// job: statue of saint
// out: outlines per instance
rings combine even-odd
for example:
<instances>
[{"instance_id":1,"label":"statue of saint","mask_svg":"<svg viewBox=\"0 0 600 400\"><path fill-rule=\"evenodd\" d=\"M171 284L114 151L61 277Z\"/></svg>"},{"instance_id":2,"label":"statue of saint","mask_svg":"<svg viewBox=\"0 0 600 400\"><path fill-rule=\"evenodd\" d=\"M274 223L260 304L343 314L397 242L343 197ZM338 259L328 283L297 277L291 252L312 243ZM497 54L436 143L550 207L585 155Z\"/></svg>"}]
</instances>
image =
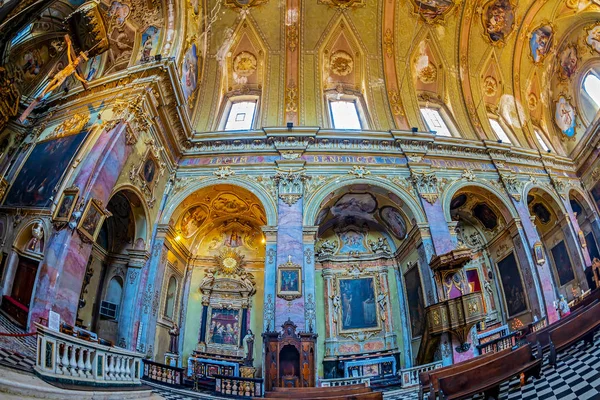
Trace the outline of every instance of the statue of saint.
<instances>
[{"instance_id":1,"label":"statue of saint","mask_svg":"<svg viewBox=\"0 0 600 400\"><path fill-rule=\"evenodd\" d=\"M248 366L252 366L253 362L253 349L255 337L251 330L249 328L244 338L244 341L243 339L246 355L246 359L245 357L244 365Z\"/></svg>"},{"instance_id":2,"label":"statue of saint","mask_svg":"<svg viewBox=\"0 0 600 400\"><path fill-rule=\"evenodd\" d=\"M169 348L169 352L174 354L178 354L178 339L180 332L178 327L175 323L172 328L169 330L170 340Z\"/></svg>"}]
</instances>

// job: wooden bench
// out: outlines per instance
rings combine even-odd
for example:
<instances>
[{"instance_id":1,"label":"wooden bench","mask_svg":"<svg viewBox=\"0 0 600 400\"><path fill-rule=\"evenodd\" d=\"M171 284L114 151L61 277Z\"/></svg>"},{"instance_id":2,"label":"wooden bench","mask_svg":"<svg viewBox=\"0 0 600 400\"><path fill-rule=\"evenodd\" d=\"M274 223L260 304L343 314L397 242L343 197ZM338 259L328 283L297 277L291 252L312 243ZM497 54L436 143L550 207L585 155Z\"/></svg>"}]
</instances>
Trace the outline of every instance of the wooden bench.
<instances>
[{"instance_id":1,"label":"wooden bench","mask_svg":"<svg viewBox=\"0 0 600 400\"><path fill-rule=\"evenodd\" d=\"M509 348L498 353L489 353L458 363L444 367L429 371L423 372L419 374L420 385L419 392L419 399L423 399L426 392L429 392L428 399L435 399L439 391L439 378L448 375L453 375L461 371L472 368L489 361L490 357L497 356L505 353L511 351Z\"/></svg>"},{"instance_id":2,"label":"wooden bench","mask_svg":"<svg viewBox=\"0 0 600 400\"><path fill-rule=\"evenodd\" d=\"M551 330L549 335L550 341L549 345L550 351L549 363L556 367L557 355L558 352L576 343L580 340L584 340L586 344L593 345L594 335L595 331L600 327L600 302L586 309L585 311L570 319L565 323Z\"/></svg>"},{"instance_id":3,"label":"wooden bench","mask_svg":"<svg viewBox=\"0 0 600 400\"><path fill-rule=\"evenodd\" d=\"M572 307L571 308L571 313L580 309L586 307L599 300L600 300L600 288L597 288L593 290L578 302Z\"/></svg>"},{"instance_id":4,"label":"wooden bench","mask_svg":"<svg viewBox=\"0 0 600 400\"><path fill-rule=\"evenodd\" d=\"M471 368L452 375L447 375L439 378L439 394L441 399L462 399L483 392L486 399L498 399L501 383L523 373L525 379L521 381L525 384L531 376L540 377L542 364L541 349L537 346L536 356L532 353L533 348L529 343L512 351L498 353L488 358L486 362L477 365Z\"/></svg>"},{"instance_id":5,"label":"wooden bench","mask_svg":"<svg viewBox=\"0 0 600 400\"><path fill-rule=\"evenodd\" d=\"M353 395L359 395L373 392L372 388L368 387L363 384L359 384L353 385L331 387L307 388L283 388L279 387L273 388L273 392L265 392L265 398L276 398L286 396L284 397L296 399L301 398L303 399L308 397L305 396L317 396L321 397L326 396Z\"/></svg>"},{"instance_id":6,"label":"wooden bench","mask_svg":"<svg viewBox=\"0 0 600 400\"><path fill-rule=\"evenodd\" d=\"M563 325L587 310L599 302L596 298L591 304L589 304L585 307L581 308L562 319L536 332L532 332L526 336L526 341L534 345L539 342L544 352L548 351L550 343L550 332L558 327Z\"/></svg>"},{"instance_id":7,"label":"wooden bench","mask_svg":"<svg viewBox=\"0 0 600 400\"><path fill-rule=\"evenodd\" d=\"M370 393L339 395L334 395L328 396L324 393L318 394L317 393L307 394L302 397L295 397L297 398L315 400L383 400L383 392L368 392ZM281 393L281 397L269 397L270 399L275 400L288 400L291 398L283 392L276 392ZM262 398L255 398L256 400L260 400Z\"/></svg>"}]
</instances>

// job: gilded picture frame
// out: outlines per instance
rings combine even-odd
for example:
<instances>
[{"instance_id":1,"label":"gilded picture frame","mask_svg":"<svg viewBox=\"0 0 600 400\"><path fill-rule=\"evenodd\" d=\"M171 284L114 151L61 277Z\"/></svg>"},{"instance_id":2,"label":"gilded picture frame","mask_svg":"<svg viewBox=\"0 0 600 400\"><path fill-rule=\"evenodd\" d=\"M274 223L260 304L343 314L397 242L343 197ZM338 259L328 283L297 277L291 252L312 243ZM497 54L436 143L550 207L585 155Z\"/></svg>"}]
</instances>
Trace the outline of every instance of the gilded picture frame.
<instances>
[{"instance_id":1,"label":"gilded picture frame","mask_svg":"<svg viewBox=\"0 0 600 400\"><path fill-rule=\"evenodd\" d=\"M0 180L0 204L3 202L6 195L8 191L9 185L9 183L3 176Z\"/></svg>"},{"instance_id":2,"label":"gilded picture frame","mask_svg":"<svg viewBox=\"0 0 600 400\"><path fill-rule=\"evenodd\" d=\"M73 186L66 189L62 192L56 207L53 213L52 217L52 221L56 223L68 223L70 220L79 199L79 187Z\"/></svg>"},{"instance_id":3,"label":"gilded picture frame","mask_svg":"<svg viewBox=\"0 0 600 400\"><path fill-rule=\"evenodd\" d=\"M155 153L149 148L143 160L138 169L137 174L143 185L150 193L154 193L154 188L160 176L161 170L161 164L159 159Z\"/></svg>"},{"instance_id":4,"label":"gilded picture frame","mask_svg":"<svg viewBox=\"0 0 600 400\"><path fill-rule=\"evenodd\" d=\"M302 296L302 270L299 264L293 264L289 262L278 267L277 278L277 296L285 299L289 301L293 300Z\"/></svg>"},{"instance_id":5,"label":"gilded picture frame","mask_svg":"<svg viewBox=\"0 0 600 400\"><path fill-rule=\"evenodd\" d=\"M546 261L544 254L543 246L541 242L539 241L534 244L533 249L534 256L535 260L538 265L543 265Z\"/></svg>"},{"instance_id":6,"label":"gilded picture frame","mask_svg":"<svg viewBox=\"0 0 600 400\"><path fill-rule=\"evenodd\" d=\"M91 243L95 242L106 217L112 215L106 211L105 211L101 201L91 198L87 203L77 226L77 230L83 240Z\"/></svg>"}]
</instances>

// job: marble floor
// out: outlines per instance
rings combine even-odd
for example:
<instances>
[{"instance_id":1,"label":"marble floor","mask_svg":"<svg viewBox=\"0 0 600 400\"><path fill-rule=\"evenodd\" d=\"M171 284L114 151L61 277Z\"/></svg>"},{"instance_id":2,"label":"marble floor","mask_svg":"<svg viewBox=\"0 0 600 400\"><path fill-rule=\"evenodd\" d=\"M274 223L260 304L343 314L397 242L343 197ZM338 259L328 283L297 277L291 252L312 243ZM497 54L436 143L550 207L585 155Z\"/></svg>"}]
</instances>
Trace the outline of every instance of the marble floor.
<instances>
[{"instance_id":1,"label":"marble floor","mask_svg":"<svg viewBox=\"0 0 600 400\"><path fill-rule=\"evenodd\" d=\"M556 368L549 365L546 354L544 361L541 379L537 380L533 379L525 386L521 388L517 377L503 384L500 398L504 400L584 400L589 399L600 400L600 334L597 332L593 346L586 346L581 342L560 353ZM35 341L34 337L12 337L0 336L0 365L23 371L31 371L34 363ZM203 393L192 392L187 390L176 390L166 387L151 384L156 397L169 400L200 399L215 399L219 397ZM419 398L416 389L385 390L383 398L391 400L410 400ZM0 332L19 333L24 332L15 327L10 321L0 314ZM473 399L481 400L484 396L477 396ZM0 398L11 398L0 395Z\"/></svg>"}]
</instances>

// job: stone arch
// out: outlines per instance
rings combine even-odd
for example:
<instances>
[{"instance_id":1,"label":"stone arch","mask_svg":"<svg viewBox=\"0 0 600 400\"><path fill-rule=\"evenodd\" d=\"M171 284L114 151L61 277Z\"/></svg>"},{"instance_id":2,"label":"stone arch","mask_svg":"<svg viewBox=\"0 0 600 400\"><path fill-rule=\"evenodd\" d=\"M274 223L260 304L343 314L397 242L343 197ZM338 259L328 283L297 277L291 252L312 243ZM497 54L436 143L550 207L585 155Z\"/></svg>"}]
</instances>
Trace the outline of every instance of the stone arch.
<instances>
[{"instance_id":1,"label":"stone arch","mask_svg":"<svg viewBox=\"0 0 600 400\"><path fill-rule=\"evenodd\" d=\"M456 193L462 189L469 187L477 187L491 193L501 201L504 207L500 208L506 221L519 218L518 214L508 197L497 188L482 182L476 181L459 180L452 183L443 193L441 200L441 202L445 217L447 222L451 222L450 204Z\"/></svg>"},{"instance_id":2,"label":"stone arch","mask_svg":"<svg viewBox=\"0 0 600 400\"><path fill-rule=\"evenodd\" d=\"M412 214L410 217L414 218L417 224L427 222L426 217L417 199L413 197L404 189L388 181L378 177L358 178L347 177L334 180L324 185L316 192L311 196L305 200L303 222L303 226L310 226L314 225L322 203L329 193L347 186L357 185L361 184L375 186L388 191L398 196L406 205Z\"/></svg>"},{"instance_id":3,"label":"stone arch","mask_svg":"<svg viewBox=\"0 0 600 400\"><path fill-rule=\"evenodd\" d=\"M110 196L109 203L112 198L119 193L124 193L122 192L130 193L136 197L140 204L140 207L132 208L133 215L136 228L134 241L135 239L134 247L138 246L138 239L142 238L145 248L149 248L152 229L149 219L150 213L147 204L144 200L144 196L138 187L128 184L118 184L114 189Z\"/></svg>"},{"instance_id":4,"label":"stone arch","mask_svg":"<svg viewBox=\"0 0 600 400\"><path fill-rule=\"evenodd\" d=\"M544 186L536 183L529 182L524 185L522 201L527 202L527 197L532 190L539 190L542 192L558 205L559 210L561 214L564 215L568 214L564 204L560 197L556 194L554 190Z\"/></svg>"},{"instance_id":5,"label":"stone arch","mask_svg":"<svg viewBox=\"0 0 600 400\"><path fill-rule=\"evenodd\" d=\"M596 212L594 207L592 203L590 203L589 196L582 190L578 188L571 187L568 192L569 199L573 198L579 202L579 203L584 209L588 217L592 220L597 218Z\"/></svg>"},{"instance_id":6,"label":"stone arch","mask_svg":"<svg viewBox=\"0 0 600 400\"><path fill-rule=\"evenodd\" d=\"M254 194L259 200L264 208L268 226L277 226L277 206L276 199L260 185L249 180L233 177L234 178L222 179L216 178L200 179L190 182L181 192L177 193L168 201L163 213L161 220L161 224L168 224L170 219L177 208L188 196L201 189L215 185L233 185L247 190Z\"/></svg>"}]
</instances>

